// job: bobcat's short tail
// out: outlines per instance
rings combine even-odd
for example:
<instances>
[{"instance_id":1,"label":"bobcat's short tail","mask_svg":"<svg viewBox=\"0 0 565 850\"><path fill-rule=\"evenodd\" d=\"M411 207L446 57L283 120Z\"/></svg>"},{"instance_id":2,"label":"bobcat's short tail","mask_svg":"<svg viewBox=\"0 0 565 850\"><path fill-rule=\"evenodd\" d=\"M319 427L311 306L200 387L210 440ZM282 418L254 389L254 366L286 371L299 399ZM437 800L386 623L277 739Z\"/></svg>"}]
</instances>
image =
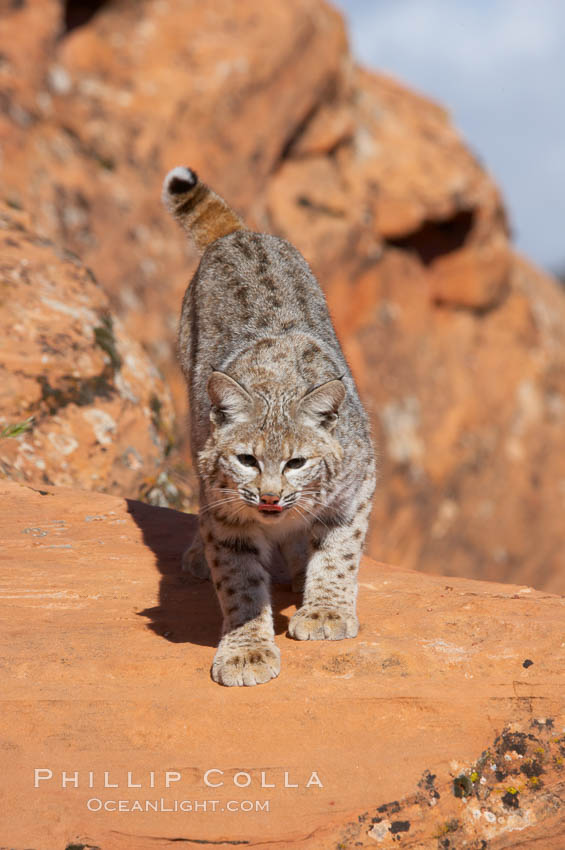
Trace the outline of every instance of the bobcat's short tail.
<instances>
[{"instance_id":1,"label":"bobcat's short tail","mask_svg":"<svg viewBox=\"0 0 565 850\"><path fill-rule=\"evenodd\" d=\"M197 174L188 167L177 166L168 173L163 183L162 198L167 209L190 234L197 248L202 251L215 240L238 230L246 230L245 224L230 206L219 196L198 179Z\"/></svg>"}]
</instances>

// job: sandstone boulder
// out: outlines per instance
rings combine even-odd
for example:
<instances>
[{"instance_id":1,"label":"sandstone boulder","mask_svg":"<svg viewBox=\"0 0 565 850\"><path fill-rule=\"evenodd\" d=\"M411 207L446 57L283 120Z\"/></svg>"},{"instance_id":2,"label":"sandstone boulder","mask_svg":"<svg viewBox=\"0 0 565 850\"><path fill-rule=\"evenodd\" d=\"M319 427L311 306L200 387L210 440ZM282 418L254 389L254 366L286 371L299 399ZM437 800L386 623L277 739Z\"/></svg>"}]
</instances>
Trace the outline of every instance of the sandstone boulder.
<instances>
[{"instance_id":1,"label":"sandstone boulder","mask_svg":"<svg viewBox=\"0 0 565 850\"><path fill-rule=\"evenodd\" d=\"M0 476L37 484L79 484L84 488L137 495L155 490L155 498L167 479L159 479L174 441L174 419L170 396L157 371L139 344L128 339L119 320L111 313L107 297L90 272L77 258L59 249L32 231L25 215L3 205L0 209ZM173 483L169 485L169 496L178 495Z\"/></svg>"},{"instance_id":2,"label":"sandstone boulder","mask_svg":"<svg viewBox=\"0 0 565 850\"><path fill-rule=\"evenodd\" d=\"M211 584L190 585L180 568L180 554L195 530L195 517L105 495L47 486L42 489L0 481L1 632L0 745L5 756L0 785L2 844L15 850L59 850L71 847L131 850L200 844L311 848L394 847L460 850L528 848L559 850L565 837L564 794L565 723L563 621L564 599L523 587L425 575L365 560L360 573L359 638L341 642L295 642L286 636L287 623L299 600L287 584L275 588L276 633L283 664L279 678L256 688L221 688L210 679L209 670L221 623ZM137 810L134 801L159 805L160 810ZM174 810L174 801L189 801L193 811ZM174 777L166 788L166 770Z\"/></svg>"},{"instance_id":3,"label":"sandstone boulder","mask_svg":"<svg viewBox=\"0 0 565 850\"><path fill-rule=\"evenodd\" d=\"M416 261L392 254L373 281L383 294L345 341L345 347L372 410L376 441L380 448L381 480L371 526L370 552L384 551L392 561L425 570L527 583L565 593L562 547L563 526L561 518L565 487L565 301L552 280L518 257L513 259L507 294L497 307L481 315L465 310L449 314L433 307L422 288L426 276ZM394 274L394 291L388 289Z\"/></svg>"}]
</instances>

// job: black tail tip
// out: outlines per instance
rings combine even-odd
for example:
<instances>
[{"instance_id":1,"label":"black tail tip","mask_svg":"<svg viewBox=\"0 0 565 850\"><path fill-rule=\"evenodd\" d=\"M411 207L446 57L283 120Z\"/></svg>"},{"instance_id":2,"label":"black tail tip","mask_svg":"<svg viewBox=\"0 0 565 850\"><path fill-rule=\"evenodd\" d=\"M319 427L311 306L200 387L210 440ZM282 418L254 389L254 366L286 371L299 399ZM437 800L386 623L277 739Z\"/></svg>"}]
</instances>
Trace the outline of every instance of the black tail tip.
<instances>
[{"instance_id":1,"label":"black tail tip","mask_svg":"<svg viewBox=\"0 0 565 850\"><path fill-rule=\"evenodd\" d=\"M165 178L163 188L163 194L171 196L184 194L190 191L198 183L198 175L191 169L184 166L177 166L169 172Z\"/></svg>"}]
</instances>

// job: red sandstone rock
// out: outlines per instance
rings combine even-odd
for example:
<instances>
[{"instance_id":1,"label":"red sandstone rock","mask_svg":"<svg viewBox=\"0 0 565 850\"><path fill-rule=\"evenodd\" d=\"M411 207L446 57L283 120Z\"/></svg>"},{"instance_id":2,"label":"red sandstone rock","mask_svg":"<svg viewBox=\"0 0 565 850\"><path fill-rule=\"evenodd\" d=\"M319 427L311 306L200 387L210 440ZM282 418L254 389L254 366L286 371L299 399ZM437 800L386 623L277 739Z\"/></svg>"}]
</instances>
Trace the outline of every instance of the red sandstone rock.
<instances>
[{"instance_id":1,"label":"red sandstone rock","mask_svg":"<svg viewBox=\"0 0 565 850\"><path fill-rule=\"evenodd\" d=\"M562 450L565 420L565 303L554 282L520 259L514 261L508 293L498 307L481 316L467 310L452 314L434 307L421 289L423 274L417 263L397 255L384 260L376 280L376 306L344 342L365 396L370 396L382 473L371 528L370 552L384 551L392 561L435 572L523 582L558 592L564 592L561 507L565 483L565 454ZM389 281L396 280L395 291L389 289Z\"/></svg>"},{"instance_id":2,"label":"red sandstone rock","mask_svg":"<svg viewBox=\"0 0 565 850\"><path fill-rule=\"evenodd\" d=\"M280 676L264 687L225 689L210 681L209 670L221 622L211 584L190 585L180 568L180 553L195 530L194 517L105 495L48 487L40 491L3 480L0 484L0 609L2 620L0 635L0 746L5 756L0 782L0 805L3 847L54 850L76 845L113 850L146 850L193 842L232 847L235 841L270 848L398 847L464 850L518 848L561 850L565 833L563 779L565 748L563 599L524 587L429 576L365 560L360 573L359 638L341 642L297 642L286 638L286 626L299 598L283 585L275 589L276 633L283 664ZM161 801L170 808L173 800L218 800L216 811L88 811L87 800ZM270 800L270 811L228 812L229 801ZM34 769L52 770L52 779L34 787ZM78 774L79 787L61 787L63 773ZM166 770L179 772L180 780L164 788ZM207 787L203 775L214 768L208 779L225 785Z\"/></svg>"},{"instance_id":3,"label":"red sandstone rock","mask_svg":"<svg viewBox=\"0 0 565 850\"><path fill-rule=\"evenodd\" d=\"M355 130L322 153L333 154L323 159L325 174L316 159L295 158L293 148L269 186L269 208L274 228L294 239L324 277L331 293L332 278L343 276L344 268L352 268L357 278L360 269L375 262L382 252L383 241L421 257L426 267L426 288L432 299L445 305L486 309L502 296L507 286L511 260L502 205L495 185L461 142L443 110L389 79L357 70L343 98L348 105ZM309 126L303 133L308 139ZM300 153L300 139L295 148Z\"/></svg>"},{"instance_id":4,"label":"red sandstone rock","mask_svg":"<svg viewBox=\"0 0 565 850\"><path fill-rule=\"evenodd\" d=\"M0 213L0 475L40 485L49 484L73 484L108 492L138 494L159 476L174 438L172 405L168 391L144 351L124 334L121 322L111 315L106 294L96 283L91 272L78 261L32 233L26 217L2 205Z\"/></svg>"}]
</instances>

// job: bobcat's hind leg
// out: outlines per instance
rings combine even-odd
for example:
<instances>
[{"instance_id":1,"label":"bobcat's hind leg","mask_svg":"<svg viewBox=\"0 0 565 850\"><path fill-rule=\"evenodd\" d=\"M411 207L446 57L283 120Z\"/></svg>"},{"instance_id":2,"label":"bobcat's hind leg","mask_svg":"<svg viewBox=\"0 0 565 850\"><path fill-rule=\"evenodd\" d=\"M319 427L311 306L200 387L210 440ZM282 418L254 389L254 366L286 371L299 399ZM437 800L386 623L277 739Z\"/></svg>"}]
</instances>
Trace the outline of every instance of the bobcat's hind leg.
<instances>
[{"instance_id":1,"label":"bobcat's hind leg","mask_svg":"<svg viewBox=\"0 0 565 850\"><path fill-rule=\"evenodd\" d=\"M184 552L182 558L182 569L190 574L194 580L201 582L210 579L210 571L206 559L203 543L199 532L197 532L190 546Z\"/></svg>"}]
</instances>

